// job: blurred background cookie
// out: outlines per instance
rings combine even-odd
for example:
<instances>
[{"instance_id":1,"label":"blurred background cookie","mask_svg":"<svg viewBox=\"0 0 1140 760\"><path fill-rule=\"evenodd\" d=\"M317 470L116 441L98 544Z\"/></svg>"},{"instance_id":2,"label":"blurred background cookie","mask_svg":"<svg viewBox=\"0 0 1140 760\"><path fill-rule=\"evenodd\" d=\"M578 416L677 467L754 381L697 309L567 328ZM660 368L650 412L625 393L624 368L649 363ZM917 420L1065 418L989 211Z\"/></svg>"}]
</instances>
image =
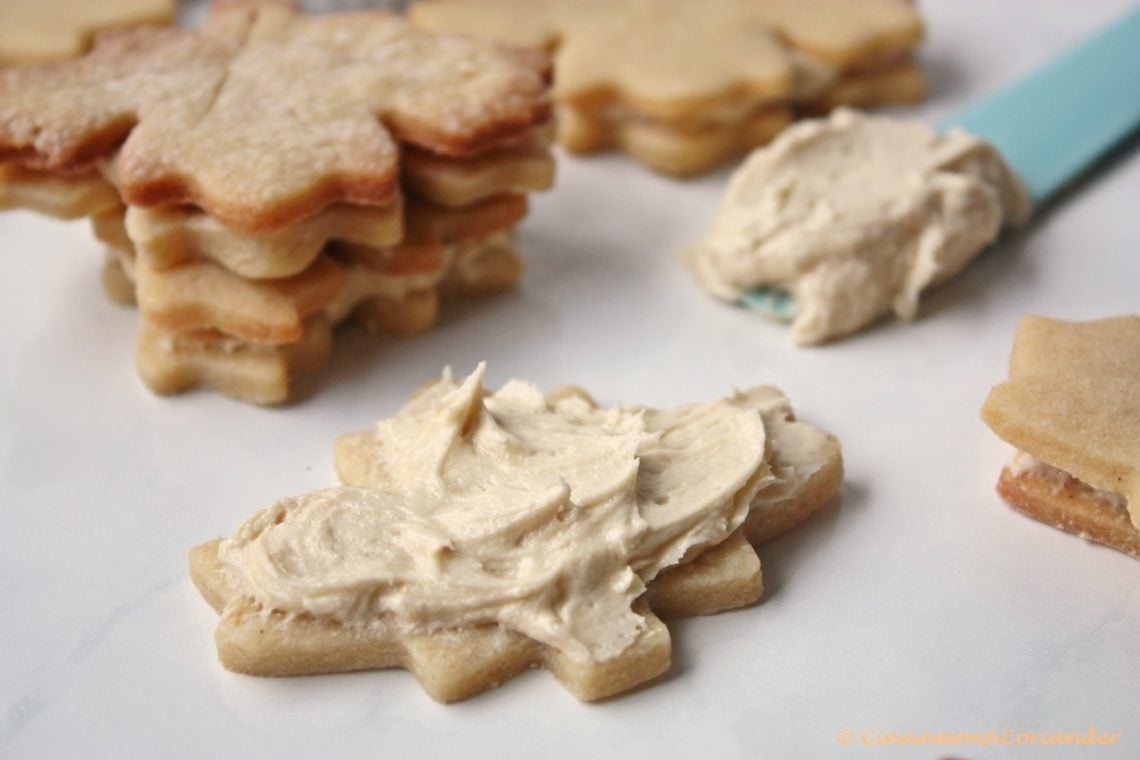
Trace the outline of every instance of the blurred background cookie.
<instances>
[{"instance_id":1,"label":"blurred background cookie","mask_svg":"<svg viewBox=\"0 0 1140 760\"><path fill-rule=\"evenodd\" d=\"M820 113L839 105L863 106L912 101L923 97L926 83L914 60L914 50L923 34L922 23L912 3L902 0L731 0L625 0L422 0L409 8L409 19L426 29L477 35L550 50L555 62L555 97L559 110L559 140L566 149L583 154L618 146L657 171L677 175L695 174L772 139L798 112Z\"/></svg>"},{"instance_id":2,"label":"blurred background cookie","mask_svg":"<svg viewBox=\"0 0 1140 760\"><path fill-rule=\"evenodd\" d=\"M101 31L147 24L169 24L174 21L177 0L85 0L81 2L66 0L0 0L0 65L38 62L80 55L91 47L95 35Z\"/></svg>"}]
</instances>

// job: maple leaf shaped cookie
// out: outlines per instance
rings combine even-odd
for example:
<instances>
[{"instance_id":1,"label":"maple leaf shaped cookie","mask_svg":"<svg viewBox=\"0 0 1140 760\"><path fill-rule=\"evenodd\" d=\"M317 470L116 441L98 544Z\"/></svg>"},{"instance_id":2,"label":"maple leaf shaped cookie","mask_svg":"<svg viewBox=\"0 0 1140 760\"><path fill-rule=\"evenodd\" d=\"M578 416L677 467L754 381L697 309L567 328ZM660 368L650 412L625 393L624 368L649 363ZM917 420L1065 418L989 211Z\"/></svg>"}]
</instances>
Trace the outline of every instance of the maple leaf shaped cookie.
<instances>
[{"instance_id":1,"label":"maple leaf shaped cookie","mask_svg":"<svg viewBox=\"0 0 1140 760\"><path fill-rule=\"evenodd\" d=\"M767 540L809 516L833 495L843 475L839 447L832 435L794 420L785 396L770 386L717 402L660 410L636 407L600 410L582 390L570 388L545 394L516 380L494 393L483 392L481 367L460 384L449 376L421 390L396 417L337 441L336 468L346 485L278 502L250 519L229 539L206 543L191 551L192 580L222 616L215 636L222 664L241 673L284 675L401 666L413 671L429 695L446 702L486 690L535 664L548 668L579 698L590 701L626 690L666 670L670 657L669 632L657 617L711 613L752 603L761 595L760 563L749 542Z\"/></svg>"},{"instance_id":2,"label":"maple leaf shaped cookie","mask_svg":"<svg viewBox=\"0 0 1140 760\"><path fill-rule=\"evenodd\" d=\"M548 118L546 63L541 55L471 39L428 34L409 27L401 18L381 12L305 17L287 5L230 3L218 5L204 31L144 28L108 35L82 60L0 72L0 161L56 171L78 170L103 160L118 150L117 175L124 202L136 206L195 204L235 230L253 233L283 228L337 202L367 205L387 205L397 192L398 140L438 154L464 156L522 137Z\"/></svg>"},{"instance_id":3,"label":"maple leaf shaped cookie","mask_svg":"<svg viewBox=\"0 0 1140 760\"><path fill-rule=\"evenodd\" d=\"M408 11L414 24L436 31L460 32L553 50L556 75L554 93L563 113L560 138L568 149L585 153L617 143L654 168L683 175L710 165L731 154L767 141L786 122L788 106L811 95L826 106L835 97L866 102L914 99L921 91L921 78L911 64L899 69L922 34L921 22L908 0L624 0L422 0ZM826 88L844 83L861 87L831 94ZM880 79L865 79L866 71L891 73Z\"/></svg>"}]
</instances>

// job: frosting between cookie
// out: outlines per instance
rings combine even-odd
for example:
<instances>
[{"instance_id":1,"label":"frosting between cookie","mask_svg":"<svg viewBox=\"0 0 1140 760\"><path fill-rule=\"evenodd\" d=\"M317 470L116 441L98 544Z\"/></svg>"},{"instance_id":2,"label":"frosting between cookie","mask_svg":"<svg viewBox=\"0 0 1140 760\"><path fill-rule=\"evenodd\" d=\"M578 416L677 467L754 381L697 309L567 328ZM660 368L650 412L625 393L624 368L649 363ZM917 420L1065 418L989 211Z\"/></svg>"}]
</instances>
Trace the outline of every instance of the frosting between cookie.
<instances>
[{"instance_id":1,"label":"frosting between cookie","mask_svg":"<svg viewBox=\"0 0 1140 760\"><path fill-rule=\"evenodd\" d=\"M365 625L385 614L409 634L497 622L578 659L607 660L619 655L637 638L646 621L631 606L659 571L706 547L717 544L742 525L756 494L773 480L766 462L768 443L760 411L736 399L662 410L631 408L599 409L579 391L544 396L532 385L513 380L494 394L483 391L483 366L459 384L447 374L374 430L379 445L369 451L374 487L343 486L280 501L254 516L219 547L218 558L239 587L266 609L329 618L348 625Z\"/></svg>"},{"instance_id":2,"label":"frosting between cookie","mask_svg":"<svg viewBox=\"0 0 1140 760\"><path fill-rule=\"evenodd\" d=\"M857 331L889 311L906 320L915 317L921 291L957 273L999 234L1003 225L1022 223L1031 209L1025 190L997 152L990 145L957 129L942 136L920 123L868 116L841 108L825 119L802 122L784 131L771 145L755 151L734 176L709 236L686 254L700 283L716 297L734 302L753 287L774 286L791 292L798 311L792 327L793 338L800 344L814 344Z\"/></svg>"},{"instance_id":3,"label":"frosting between cookie","mask_svg":"<svg viewBox=\"0 0 1140 760\"><path fill-rule=\"evenodd\" d=\"M1086 489L1094 500L1106 506L1119 509L1128 509L1128 501L1123 494L1090 486L1066 471L1039 459L1021 450L1015 450L1007 465L1010 474L1016 476L1028 473L1051 482L1058 492L1068 483L1074 481Z\"/></svg>"}]
</instances>

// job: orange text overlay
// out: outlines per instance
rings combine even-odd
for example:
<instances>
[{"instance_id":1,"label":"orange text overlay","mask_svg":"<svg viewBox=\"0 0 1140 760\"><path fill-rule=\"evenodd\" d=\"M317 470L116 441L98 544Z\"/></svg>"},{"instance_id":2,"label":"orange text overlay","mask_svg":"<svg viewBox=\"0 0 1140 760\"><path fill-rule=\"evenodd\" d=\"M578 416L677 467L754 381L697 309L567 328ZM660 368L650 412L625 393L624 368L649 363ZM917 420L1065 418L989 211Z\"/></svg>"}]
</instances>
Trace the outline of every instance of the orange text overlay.
<instances>
[{"instance_id":1,"label":"orange text overlay","mask_svg":"<svg viewBox=\"0 0 1140 760\"><path fill-rule=\"evenodd\" d=\"M1117 742L1122 734L1103 731L1093 725L1082 731L1025 730L1010 728L979 731L897 731L877 728L855 729L843 728L836 733L837 744L848 746L1014 746L1110 746Z\"/></svg>"}]
</instances>

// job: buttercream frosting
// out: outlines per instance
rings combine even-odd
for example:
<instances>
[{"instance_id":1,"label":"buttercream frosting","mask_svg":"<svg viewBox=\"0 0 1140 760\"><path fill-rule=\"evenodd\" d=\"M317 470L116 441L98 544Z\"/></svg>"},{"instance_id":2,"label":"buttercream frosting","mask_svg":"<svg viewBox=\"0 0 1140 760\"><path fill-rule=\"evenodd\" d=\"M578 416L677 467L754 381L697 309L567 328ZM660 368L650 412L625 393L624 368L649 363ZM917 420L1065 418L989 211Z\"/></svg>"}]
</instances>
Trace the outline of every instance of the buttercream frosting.
<instances>
[{"instance_id":1,"label":"buttercream frosting","mask_svg":"<svg viewBox=\"0 0 1140 760\"><path fill-rule=\"evenodd\" d=\"M1006 467L1014 477L1027 473L1050 483L1058 493L1068 484L1076 484L1082 489L1095 501L1106 506L1118 509L1128 509L1128 501L1122 493L1092 487L1062 469L1047 463L1021 450L1015 450Z\"/></svg>"},{"instance_id":2,"label":"buttercream frosting","mask_svg":"<svg viewBox=\"0 0 1140 760\"><path fill-rule=\"evenodd\" d=\"M544 395L532 385L513 380L494 393L483 389L483 365L461 382L446 374L369 432L350 436L351 461L344 462L338 446L338 467L352 484L278 501L252 517L219 546L218 559L231 582L264 610L306 615L362 627L382 619L408 634L495 623L549 645L578 660L612 660L636 640L646 623L632 604L663 569L695 557L742 527L751 510L782 502L838 452L833 437L793 419L786 398L773 388L759 388L718 401L660 410L642 407L599 408L581 389L567 388Z\"/></svg>"},{"instance_id":3,"label":"buttercream frosting","mask_svg":"<svg viewBox=\"0 0 1140 760\"><path fill-rule=\"evenodd\" d=\"M890 311L908 321L916 316L921 291L957 273L1000 233L1003 225L1022 223L1031 209L1023 186L992 146L958 129L941 135L923 124L839 109L826 119L803 121L784 131L773 143L754 152L734 175L709 235L685 255L701 284L715 296L734 302L751 289L766 285L788 291L797 307L791 335L798 344L814 344L855 332Z\"/></svg>"}]
</instances>

